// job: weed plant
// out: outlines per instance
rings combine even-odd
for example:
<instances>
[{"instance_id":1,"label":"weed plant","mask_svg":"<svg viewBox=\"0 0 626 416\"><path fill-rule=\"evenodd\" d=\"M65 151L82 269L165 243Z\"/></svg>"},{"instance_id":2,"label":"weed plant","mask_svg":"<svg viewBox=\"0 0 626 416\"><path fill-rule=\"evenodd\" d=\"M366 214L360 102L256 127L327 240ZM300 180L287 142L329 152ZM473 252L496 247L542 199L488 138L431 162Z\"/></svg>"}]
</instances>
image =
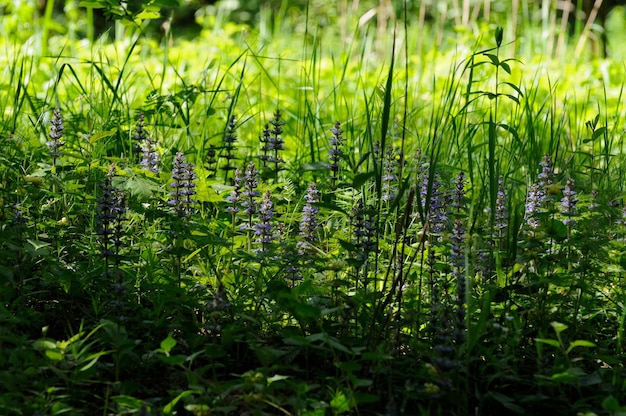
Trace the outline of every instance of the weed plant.
<instances>
[{"instance_id":1,"label":"weed plant","mask_svg":"<svg viewBox=\"0 0 626 416\"><path fill-rule=\"evenodd\" d=\"M5 414L262 414L313 415L621 414L626 412L624 359L626 210L623 199L622 86L583 80L584 96L563 93L576 81L551 78L530 59L506 58L505 30L496 27L470 49L412 55L417 44L406 21L388 40L362 20L348 39L307 21L302 31L276 19L271 40L259 29L209 22L195 44L181 39L159 45L130 28L117 42L97 41L88 52L78 43L50 44L47 56L6 43L1 121L0 208L0 297L0 413ZM330 39L345 41L344 48L327 50ZM389 42L389 50L381 54L375 42ZM537 72L528 83L525 64ZM206 48L193 57L185 49Z\"/></svg>"}]
</instances>

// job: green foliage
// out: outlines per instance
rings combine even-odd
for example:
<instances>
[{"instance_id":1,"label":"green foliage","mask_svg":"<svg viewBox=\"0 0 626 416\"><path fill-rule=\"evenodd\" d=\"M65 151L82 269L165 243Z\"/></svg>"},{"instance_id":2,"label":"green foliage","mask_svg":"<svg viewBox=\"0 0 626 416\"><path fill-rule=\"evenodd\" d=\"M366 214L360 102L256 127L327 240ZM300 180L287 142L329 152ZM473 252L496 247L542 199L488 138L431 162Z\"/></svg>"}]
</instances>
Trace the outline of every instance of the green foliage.
<instances>
[{"instance_id":1,"label":"green foliage","mask_svg":"<svg viewBox=\"0 0 626 416\"><path fill-rule=\"evenodd\" d=\"M87 42L69 26L19 31L19 16L32 10L28 3L0 17L14 35L0 40L4 73L0 103L0 336L0 414L282 414L305 415L382 414L624 414L624 271L626 267L621 66L609 61L565 69L550 61L537 70L538 59L527 53L510 54L510 31L477 23L474 31L460 25L431 49L422 42L437 32L440 9L430 8L432 22L396 24L393 36L387 36L385 18L373 19L373 2L327 11L327 2L248 4L251 26L227 20L234 12L226 2L200 9L197 16L203 28L192 42L172 32L162 39L147 36L145 21L179 2L151 1L122 3L107 1L80 2L80 7L102 10L119 21L115 36ZM430 2L393 5L398 17ZM67 5L67 17L88 18ZM51 23L54 1L41 18ZM606 77L600 82L587 75L599 73Z\"/></svg>"}]
</instances>

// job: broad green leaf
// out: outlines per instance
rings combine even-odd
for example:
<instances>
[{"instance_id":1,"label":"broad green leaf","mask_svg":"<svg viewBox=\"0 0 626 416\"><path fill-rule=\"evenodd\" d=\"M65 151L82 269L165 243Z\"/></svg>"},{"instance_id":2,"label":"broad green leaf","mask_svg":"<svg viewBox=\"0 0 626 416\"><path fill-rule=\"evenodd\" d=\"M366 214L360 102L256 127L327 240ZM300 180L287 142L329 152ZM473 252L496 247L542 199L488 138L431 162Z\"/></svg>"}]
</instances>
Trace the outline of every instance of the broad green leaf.
<instances>
[{"instance_id":1,"label":"broad green leaf","mask_svg":"<svg viewBox=\"0 0 626 416\"><path fill-rule=\"evenodd\" d=\"M51 349L55 349L57 346L56 342L55 342L51 340L43 339L38 340L33 342L33 347L38 350Z\"/></svg>"},{"instance_id":2,"label":"broad green leaf","mask_svg":"<svg viewBox=\"0 0 626 416\"><path fill-rule=\"evenodd\" d=\"M59 361L63 360L63 355L60 351L48 349L48 350L45 351L45 356L54 361Z\"/></svg>"},{"instance_id":3,"label":"broad green leaf","mask_svg":"<svg viewBox=\"0 0 626 416\"><path fill-rule=\"evenodd\" d=\"M160 361L164 362L164 363L176 366L182 366L186 361L187 356L181 355L174 355L170 356L159 356Z\"/></svg>"},{"instance_id":4,"label":"broad green leaf","mask_svg":"<svg viewBox=\"0 0 626 416\"><path fill-rule=\"evenodd\" d=\"M320 316L320 312L319 308L315 307L315 306L303 303L297 303L295 306L295 313L297 317L301 319L312 318L316 318Z\"/></svg>"},{"instance_id":5,"label":"broad green leaf","mask_svg":"<svg viewBox=\"0 0 626 416\"><path fill-rule=\"evenodd\" d=\"M138 176L131 176L129 177L116 177L114 181L113 180L114 185L120 189L128 191L133 196L142 201L150 198L154 193L159 191L159 187L152 180Z\"/></svg>"},{"instance_id":6,"label":"broad green leaf","mask_svg":"<svg viewBox=\"0 0 626 416\"><path fill-rule=\"evenodd\" d=\"M169 353L174 347L177 343L177 341L172 337L172 333L168 334L167 338L161 341L160 346L160 347L166 355L169 355Z\"/></svg>"},{"instance_id":7,"label":"broad green leaf","mask_svg":"<svg viewBox=\"0 0 626 416\"><path fill-rule=\"evenodd\" d=\"M611 414L615 415L622 414L626 411L626 407L621 406L619 402L616 398L612 396L607 396L602 402L602 406L606 411L616 412Z\"/></svg>"},{"instance_id":8,"label":"broad green leaf","mask_svg":"<svg viewBox=\"0 0 626 416\"><path fill-rule=\"evenodd\" d=\"M352 354L352 351L342 344L336 338L326 335L326 339L325 340L328 345L335 349L343 352L348 354Z\"/></svg>"}]
</instances>

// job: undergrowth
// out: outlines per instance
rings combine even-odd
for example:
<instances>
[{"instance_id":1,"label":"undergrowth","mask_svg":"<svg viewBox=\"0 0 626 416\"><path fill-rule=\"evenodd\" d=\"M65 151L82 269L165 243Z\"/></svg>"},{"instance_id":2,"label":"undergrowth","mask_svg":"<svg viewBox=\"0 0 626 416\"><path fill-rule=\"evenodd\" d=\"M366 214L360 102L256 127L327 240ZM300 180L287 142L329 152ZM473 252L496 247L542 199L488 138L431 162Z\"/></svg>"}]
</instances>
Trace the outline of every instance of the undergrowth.
<instances>
[{"instance_id":1,"label":"undergrowth","mask_svg":"<svg viewBox=\"0 0 626 416\"><path fill-rule=\"evenodd\" d=\"M0 292L0 408L3 414L101 413L106 414L386 414L624 414L624 330L625 212L622 185L623 171L621 90L588 88L587 99L558 93L556 82L538 76L526 82L523 60L503 57L503 30L454 55L445 77L436 61L430 90L425 61L410 54L409 29L397 27L387 54L377 51L368 28L357 28L346 50L327 53L321 33L305 30L302 50L280 38L275 44L227 25L223 46L210 46L206 61L191 66L183 48L156 45L138 32L115 44L101 42L86 59L84 50L37 58L20 48L5 70L0 163L0 272L3 282ZM151 62L154 47L160 51L161 67Z\"/></svg>"}]
</instances>

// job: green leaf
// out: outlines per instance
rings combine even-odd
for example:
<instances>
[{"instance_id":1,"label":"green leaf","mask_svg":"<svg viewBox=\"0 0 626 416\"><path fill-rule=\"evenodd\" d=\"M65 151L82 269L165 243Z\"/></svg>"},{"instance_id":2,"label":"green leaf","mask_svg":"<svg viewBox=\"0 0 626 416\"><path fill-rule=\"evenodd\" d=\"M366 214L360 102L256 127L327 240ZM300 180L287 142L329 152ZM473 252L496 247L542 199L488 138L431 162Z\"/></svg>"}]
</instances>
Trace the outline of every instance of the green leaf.
<instances>
[{"instance_id":1,"label":"green leaf","mask_svg":"<svg viewBox=\"0 0 626 416\"><path fill-rule=\"evenodd\" d=\"M380 396L374 394L368 393L364 393L356 392L355 394L355 398L358 404L365 404L378 403L380 400Z\"/></svg>"},{"instance_id":2,"label":"green leaf","mask_svg":"<svg viewBox=\"0 0 626 416\"><path fill-rule=\"evenodd\" d=\"M366 182L375 176L375 172L371 171L373 172L358 173L360 174L355 175L352 185L353 188L358 189L362 187Z\"/></svg>"},{"instance_id":3,"label":"green leaf","mask_svg":"<svg viewBox=\"0 0 626 416\"><path fill-rule=\"evenodd\" d=\"M505 62L504 61L500 63L500 67L504 69L503 70L509 74L511 74L511 70L509 65Z\"/></svg>"},{"instance_id":4,"label":"green leaf","mask_svg":"<svg viewBox=\"0 0 626 416\"><path fill-rule=\"evenodd\" d=\"M551 376L551 379L558 382L565 382L567 383L575 381L578 377L578 375L568 371L564 371L566 372L557 373Z\"/></svg>"},{"instance_id":5,"label":"green leaf","mask_svg":"<svg viewBox=\"0 0 626 416\"><path fill-rule=\"evenodd\" d=\"M291 377L277 374L268 378L267 379L268 385L274 382L288 379Z\"/></svg>"},{"instance_id":6,"label":"green leaf","mask_svg":"<svg viewBox=\"0 0 626 416\"><path fill-rule=\"evenodd\" d=\"M591 139L593 141L602 136L606 133L607 129L606 127L600 127L593 132Z\"/></svg>"},{"instance_id":7,"label":"green leaf","mask_svg":"<svg viewBox=\"0 0 626 416\"><path fill-rule=\"evenodd\" d=\"M376 361L391 360L394 358L392 355L381 352L366 352L361 355L361 360L367 360Z\"/></svg>"},{"instance_id":8,"label":"green leaf","mask_svg":"<svg viewBox=\"0 0 626 416\"><path fill-rule=\"evenodd\" d=\"M330 164L326 162L313 162L309 163L306 163L300 166L300 172L313 171L328 171L329 169Z\"/></svg>"},{"instance_id":9,"label":"green leaf","mask_svg":"<svg viewBox=\"0 0 626 416\"><path fill-rule=\"evenodd\" d=\"M317 202L319 203L315 203L315 206L319 208L327 209L331 211L335 211L340 212L346 214L348 214L346 210L340 207L335 204L322 202Z\"/></svg>"},{"instance_id":10,"label":"green leaf","mask_svg":"<svg viewBox=\"0 0 626 416\"><path fill-rule=\"evenodd\" d=\"M307 304L303 303L296 303L294 312L299 319L316 318L320 317L320 309L312 305Z\"/></svg>"},{"instance_id":11,"label":"green leaf","mask_svg":"<svg viewBox=\"0 0 626 416\"><path fill-rule=\"evenodd\" d=\"M62 361L63 359L63 354L60 352L61 351L48 349L48 350L45 351L45 356L54 361Z\"/></svg>"},{"instance_id":12,"label":"green leaf","mask_svg":"<svg viewBox=\"0 0 626 416\"><path fill-rule=\"evenodd\" d=\"M507 97L517 104L520 104L519 99L515 96L511 94L504 94L505 97Z\"/></svg>"},{"instance_id":13,"label":"green leaf","mask_svg":"<svg viewBox=\"0 0 626 416\"><path fill-rule=\"evenodd\" d=\"M185 355L179 355L171 356L167 355L169 356L161 356L159 357L160 361L161 361L167 364L177 366L181 366L186 362L187 358Z\"/></svg>"},{"instance_id":14,"label":"green leaf","mask_svg":"<svg viewBox=\"0 0 626 416\"><path fill-rule=\"evenodd\" d=\"M177 343L177 341L172 337L172 333L169 333L167 338L161 341L160 346L160 347L167 356L170 352L174 347Z\"/></svg>"},{"instance_id":15,"label":"green leaf","mask_svg":"<svg viewBox=\"0 0 626 416\"><path fill-rule=\"evenodd\" d=\"M90 145L102 139L110 137L114 135L117 131L116 129L112 129L107 131L96 133L89 138Z\"/></svg>"},{"instance_id":16,"label":"green leaf","mask_svg":"<svg viewBox=\"0 0 626 416\"><path fill-rule=\"evenodd\" d=\"M334 396L331 400L330 404L334 414L340 414L345 412L349 412L350 408L350 402L347 396L341 391L337 391Z\"/></svg>"},{"instance_id":17,"label":"green leaf","mask_svg":"<svg viewBox=\"0 0 626 416\"><path fill-rule=\"evenodd\" d=\"M352 351L338 341L336 338L326 335L326 339L325 340L328 345L335 349L343 352L348 354L352 354Z\"/></svg>"},{"instance_id":18,"label":"green leaf","mask_svg":"<svg viewBox=\"0 0 626 416\"><path fill-rule=\"evenodd\" d=\"M582 340L576 340L572 342L571 342L566 352L567 353L569 353L573 348L578 347L594 347L597 345L596 344L590 341Z\"/></svg>"},{"instance_id":19,"label":"green leaf","mask_svg":"<svg viewBox=\"0 0 626 416\"><path fill-rule=\"evenodd\" d=\"M163 414L168 415L173 414L174 409L180 400L186 398L195 394L200 394L201 392L200 391L192 390L186 390L180 394L170 402L163 408Z\"/></svg>"},{"instance_id":20,"label":"green leaf","mask_svg":"<svg viewBox=\"0 0 626 416\"><path fill-rule=\"evenodd\" d=\"M555 347L559 349L560 345L558 341L553 339L546 339L536 338L535 341L538 342L550 345Z\"/></svg>"},{"instance_id":21,"label":"green leaf","mask_svg":"<svg viewBox=\"0 0 626 416\"><path fill-rule=\"evenodd\" d=\"M603 408L608 411L615 412L626 412L626 407L621 406L616 398L612 396L608 396L603 400L602 405ZM612 413L615 414L617 413Z\"/></svg>"},{"instance_id":22,"label":"green leaf","mask_svg":"<svg viewBox=\"0 0 626 416\"><path fill-rule=\"evenodd\" d=\"M81 367L79 371L86 371L96 364L100 357L109 354L109 351L102 351L100 352L94 353L87 357L85 361L88 360L92 360L87 363L87 364L82 367Z\"/></svg>"},{"instance_id":23,"label":"green leaf","mask_svg":"<svg viewBox=\"0 0 626 416\"><path fill-rule=\"evenodd\" d=\"M525 410L520 406L516 404L512 398L503 394L495 392L491 392L488 394L492 397L506 408L518 414L527 414Z\"/></svg>"},{"instance_id":24,"label":"green leaf","mask_svg":"<svg viewBox=\"0 0 626 416\"><path fill-rule=\"evenodd\" d=\"M33 347L38 350L51 349L55 349L57 346L56 342L46 339L41 339L33 342Z\"/></svg>"},{"instance_id":25,"label":"green leaf","mask_svg":"<svg viewBox=\"0 0 626 416\"><path fill-rule=\"evenodd\" d=\"M503 37L503 28L500 26L498 26L495 31L495 39L497 47L500 47L502 43Z\"/></svg>"},{"instance_id":26,"label":"green leaf","mask_svg":"<svg viewBox=\"0 0 626 416\"><path fill-rule=\"evenodd\" d=\"M83 1L79 2L79 7L90 8L99 9L107 7L107 6L106 2L100 1Z\"/></svg>"},{"instance_id":27,"label":"green leaf","mask_svg":"<svg viewBox=\"0 0 626 416\"><path fill-rule=\"evenodd\" d=\"M27 239L27 242L32 246L35 251L39 251L45 248L50 246L50 243L40 241L36 240ZM46 252L48 251L46 250L42 250Z\"/></svg>"},{"instance_id":28,"label":"green leaf","mask_svg":"<svg viewBox=\"0 0 626 416\"><path fill-rule=\"evenodd\" d=\"M554 321L549 324L554 328L554 330L558 333L560 333L567 329L568 327L567 325Z\"/></svg>"},{"instance_id":29,"label":"green leaf","mask_svg":"<svg viewBox=\"0 0 626 416\"><path fill-rule=\"evenodd\" d=\"M133 196L140 200L146 200L153 196L155 192L159 191L159 187L155 185L155 183L149 179L134 175L129 177L116 177L114 180L114 185L120 189L128 191Z\"/></svg>"},{"instance_id":30,"label":"green leaf","mask_svg":"<svg viewBox=\"0 0 626 416\"><path fill-rule=\"evenodd\" d=\"M148 20L157 19L161 17L161 15L159 11L149 10L145 10L137 14L135 18L138 20Z\"/></svg>"},{"instance_id":31,"label":"green leaf","mask_svg":"<svg viewBox=\"0 0 626 416\"><path fill-rule=\"evenodd\" d=\"M492 65L498 66L500 63L499 59L496 55L485 53L484 56L488 57L491 61L494 64Z\"/></svg>"},{"instance_id":32,"label":"green leaf","mask_svg":"<svg viewBox=\"0 0 626 416\"><path fill-rule=\"evenodd\" d=\"M123 395L115 396L111 398L113 402L117 403L119 405L129 409L140 409L143 405L143 401L138 399L131 396Z\"/></svg>"}]
</instances>

